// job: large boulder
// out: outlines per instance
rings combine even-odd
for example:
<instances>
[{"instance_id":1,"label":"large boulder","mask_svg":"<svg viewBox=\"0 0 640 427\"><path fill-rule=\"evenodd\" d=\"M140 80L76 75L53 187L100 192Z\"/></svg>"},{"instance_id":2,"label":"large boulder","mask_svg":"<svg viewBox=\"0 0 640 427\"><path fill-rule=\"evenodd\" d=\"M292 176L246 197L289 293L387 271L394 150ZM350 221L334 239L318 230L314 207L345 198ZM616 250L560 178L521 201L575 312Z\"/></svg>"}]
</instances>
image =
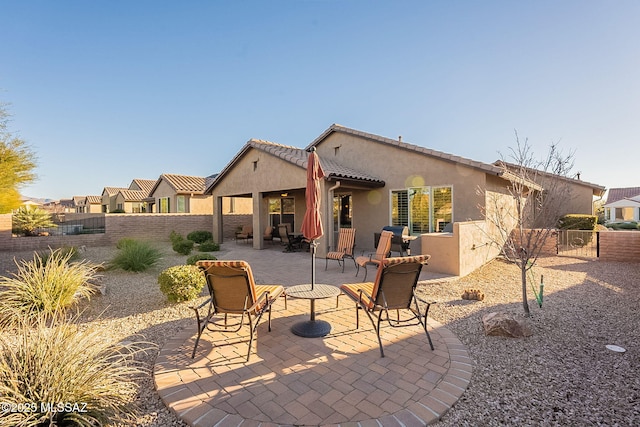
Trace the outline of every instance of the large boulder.
<instances>
[{"instance_id":1,"label":"large boulder","mask_svg":"<svg viewBox=\"0 0 640 427\"><path fill-rule=\"evenodd\" d=\"M505 312L493 312L482 316L482 322L487 336L499 336L516 338L529 336L533 335L530 329L524 321L513 314Z\"/></svg>"}]
</instances>

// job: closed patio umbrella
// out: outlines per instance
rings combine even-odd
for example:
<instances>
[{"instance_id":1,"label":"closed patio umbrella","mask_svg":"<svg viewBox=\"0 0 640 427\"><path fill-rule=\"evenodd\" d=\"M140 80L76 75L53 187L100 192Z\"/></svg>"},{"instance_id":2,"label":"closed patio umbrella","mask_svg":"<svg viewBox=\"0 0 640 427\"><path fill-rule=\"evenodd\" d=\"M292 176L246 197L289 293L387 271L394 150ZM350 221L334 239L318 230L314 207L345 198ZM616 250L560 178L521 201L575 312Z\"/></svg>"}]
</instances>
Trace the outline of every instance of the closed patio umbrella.
<instances>
[{"instance_id":1,"label":"closed patio umbrella","mask_svg":"<svg viewBox=\"0 0 640 427\"><path fill-rule=\"evenodd\" d=\"M312 265L311 288L315 286L315 257L317 244L316 240L323 235L323 231L320 210L321 198L320 181L325 175L314 147L312 147L307 162L307 178L305 198L306 200L306 211L303 220L301 231L303 235L310 243L310 249L312 260Z\"/></svg>"}]
</instances>

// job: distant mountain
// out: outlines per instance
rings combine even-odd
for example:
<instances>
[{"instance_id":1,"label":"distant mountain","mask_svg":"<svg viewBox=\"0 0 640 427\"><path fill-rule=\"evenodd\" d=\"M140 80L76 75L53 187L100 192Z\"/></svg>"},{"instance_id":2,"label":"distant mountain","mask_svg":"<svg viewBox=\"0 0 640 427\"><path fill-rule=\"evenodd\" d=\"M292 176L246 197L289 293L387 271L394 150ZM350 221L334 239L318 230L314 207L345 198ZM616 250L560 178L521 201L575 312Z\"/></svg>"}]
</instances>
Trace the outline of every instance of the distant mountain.
<instances>
[{"instance_id":1,"label":"distant mountain","mask_svg":"<svg viewBox=\"0 0 640 427\"><path fill-rule=\"evenodd\" d=\"M48 203L54 201L54 199L46 198L36 198L27 196L23 196L22 199L32 201L39 204L43 204Z\"/></svg>"}]
</instances>

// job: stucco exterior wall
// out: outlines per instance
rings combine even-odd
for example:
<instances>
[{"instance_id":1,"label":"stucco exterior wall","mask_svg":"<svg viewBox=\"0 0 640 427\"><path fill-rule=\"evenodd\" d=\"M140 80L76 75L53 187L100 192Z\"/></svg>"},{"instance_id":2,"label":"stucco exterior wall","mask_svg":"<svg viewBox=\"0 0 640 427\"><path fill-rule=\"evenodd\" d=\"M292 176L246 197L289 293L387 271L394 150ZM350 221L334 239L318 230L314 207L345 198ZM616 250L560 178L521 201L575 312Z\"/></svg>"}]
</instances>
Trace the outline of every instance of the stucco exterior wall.
<instances>
[{"instance_id":1,"label":"stucco exterior wall","mask_svg":"<svg viewBox=\"0 0 640 427\"><path fill-rule=\"evenodd\" d=\"M213 214L213 196L192 195L194 196L187 196L187 204L188 212L194 214Z\"/></svg>"},{"instance_id":2,"label":"stucco exterior wall","mask_svg":"<svg viewBox=\"0 0 640 427\"><path fill-rule=\"evenodd\" d=\"M409 187L432 186L453 186L453 221L476 220L483 218L477 206L483 204L483 196L477 193L476 188L485 186L486 174L476 169L463 165L419 154L406 150L351 135L336 132L331 134L317 146L317 151L321 159L332 159L342 164L351 166L383 179L386 184L384 188L365 190L356 190L352 191L353 215L353 227L357 228L356 245L360 248L373 248L373 234L391 223L390 199L392 190L401 190Z\"/></svg>"}]
</instances>

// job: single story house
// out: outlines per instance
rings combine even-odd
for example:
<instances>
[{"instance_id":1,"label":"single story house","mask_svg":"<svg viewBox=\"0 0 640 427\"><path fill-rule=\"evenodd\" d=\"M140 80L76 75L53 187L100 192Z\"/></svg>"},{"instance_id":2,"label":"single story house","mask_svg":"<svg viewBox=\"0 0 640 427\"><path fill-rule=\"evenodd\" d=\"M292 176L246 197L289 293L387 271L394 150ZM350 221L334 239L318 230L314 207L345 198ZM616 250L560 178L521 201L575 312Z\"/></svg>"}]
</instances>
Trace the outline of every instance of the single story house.
<instances>
[{"instance_id":1,"label":"single story house","mask_svg":"<svg viewBox=\"0 0 640 427\"><path fill-rule=\"evenodd\" d=\"M212 196L204 194L206 186L206 178L202 177L174 174L162 174L154 184L145 200L149 207L149 212L160 213L183 213L206 214L212 214Z\"/></svg>"},{"instance_id":2,"label":"single story house","mask_svg":"<svg viewBox=\"0 0 640 427\"><path fill-rule=\"evenodd\" d=\"M486 243L483 210L487 204L487 194L498 195L510 209L513 202L507 191L512 176L504 168L376 135L334 124L303 149L255 139L249 140L204 191L214 199L214 240L222 242L226 225L221 202L226 197L244 197L251 200L253 207L252 225L254 230L263 230L267 226L291 222L293 231L299 231L305 211L306 166L309 148L315 147L326 175L321 185L324 236L319 239L318 256L322 257L336 242L339 229L343 227L356 227L356 251L374 250L374 235L387 225L407 226L414 239L410 247L413 254L431 253L429 268L433 271L459 275L467 274L498 253ZM592 213L592 193L588 193L587 211L574 213ZM257 250L265 247L262 239L254 238L253 245Z\"/></svg>"},{"instance_id":3,"label":"single story house","mask_svg":"<svg viewBox=\"0 0 640 427\"><path fill-rule=\"evenodd\" d=\"M80 198L76 203L76 213L102 213L102 196L94 195L88 195Z\"/></svg>"},{"instance_id":4,"label":"single story house","mask_svg":"<svg viewBox=\"0 0 640 427\"><path fill-rule=\"evenodd\" d=\"M640 222L640 187L629 187L625 188L613 188L609 189L606 202L604 206L605 216L605 220L608 222L625 221L633 221Z\"/></svg>"}]
</instances>

